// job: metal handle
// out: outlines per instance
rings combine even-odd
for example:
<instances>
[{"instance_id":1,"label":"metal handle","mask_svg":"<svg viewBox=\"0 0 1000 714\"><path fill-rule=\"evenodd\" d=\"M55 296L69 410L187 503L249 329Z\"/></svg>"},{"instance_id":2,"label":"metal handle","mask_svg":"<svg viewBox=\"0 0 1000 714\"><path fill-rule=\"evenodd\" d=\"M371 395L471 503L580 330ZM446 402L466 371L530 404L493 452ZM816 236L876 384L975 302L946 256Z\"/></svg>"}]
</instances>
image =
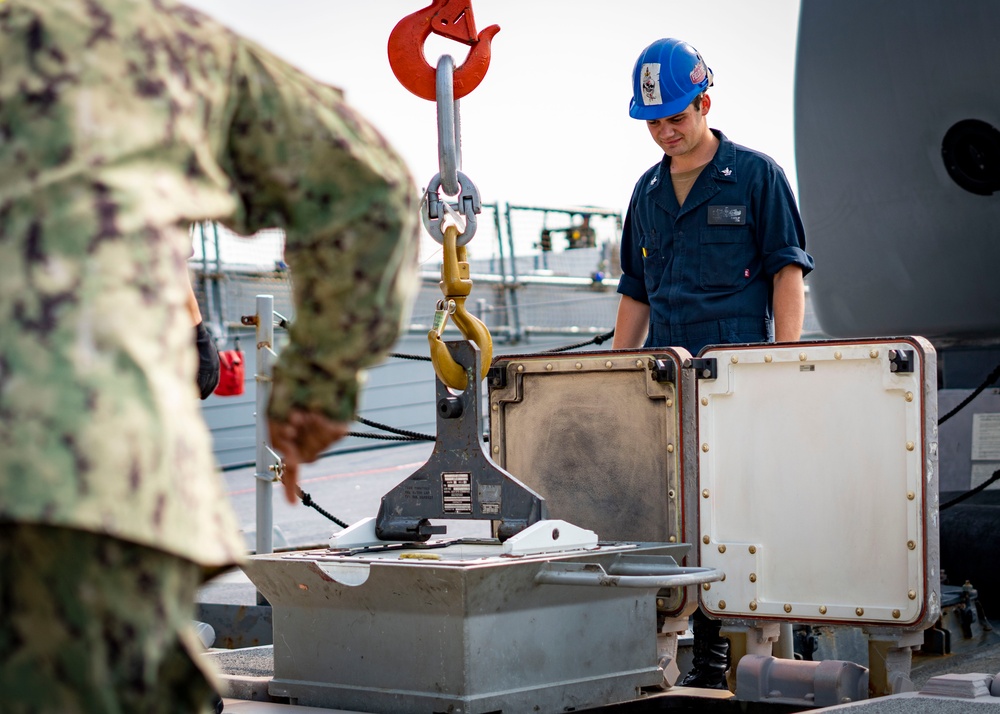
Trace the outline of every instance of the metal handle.
<instances>
[{"instance_id":1,"label":"metal handle","mask_svg":"<svg viewBox=\"0 0 1000 714\"><path fill-rule=\"evenodd\" d=\"M535 577L535 582L541 584L626 587L637 588L674 588L683 587L721 580L725 573L715 568L677 566L673 558L666 558L659 564L622 562L613 564L610 568L610 573L597 563L574 563L552 562L545 564Z\"/></svg>"}]
</instances>

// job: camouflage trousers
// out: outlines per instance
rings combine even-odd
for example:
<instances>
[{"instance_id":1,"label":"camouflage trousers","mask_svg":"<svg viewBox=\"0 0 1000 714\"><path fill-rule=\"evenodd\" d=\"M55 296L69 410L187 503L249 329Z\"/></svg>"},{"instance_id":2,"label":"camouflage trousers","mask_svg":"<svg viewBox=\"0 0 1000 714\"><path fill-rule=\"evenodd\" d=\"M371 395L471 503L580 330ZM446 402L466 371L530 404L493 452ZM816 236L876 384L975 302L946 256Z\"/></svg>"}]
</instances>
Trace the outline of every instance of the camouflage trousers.
<instances>
[{"instance_id":1,"label":"camouflage trousers","mask_svg":"<svg viewBox=\"0 0 1000 714\"><path fill-rule=\"evenodd\" d=\"M168 554L108 537L76 530L33 525L0 523L0 709L6 714L111 714L212 712L215 694L193 625L194 597L202 579L199 565Z\"/></svg>"}]
</instances>

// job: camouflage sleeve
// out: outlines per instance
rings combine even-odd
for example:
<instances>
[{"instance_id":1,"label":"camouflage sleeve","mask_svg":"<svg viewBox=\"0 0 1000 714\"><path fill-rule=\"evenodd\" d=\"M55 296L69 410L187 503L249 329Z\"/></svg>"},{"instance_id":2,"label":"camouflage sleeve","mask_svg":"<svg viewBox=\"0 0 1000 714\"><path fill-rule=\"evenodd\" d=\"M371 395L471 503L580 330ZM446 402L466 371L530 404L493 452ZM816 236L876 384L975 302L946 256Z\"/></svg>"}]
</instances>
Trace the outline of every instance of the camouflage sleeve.
<instances>
[{"instance_id":1,"label":"camouflage sleeve","mask_svg":"<svg viewBox=\"0 0 1000 714\"><path fill-rule=\"evenodd\" d=\"M317 411L334 420L351 421L356 405L359 370L380 358L396 340L416 286L417 208L418 194L405 166L377 131L344 103L340 91L317 83L250 43L240 46L233 79L233 108L226 152L227 169L243 202L235 230L247 232L278 224L287 230L286 259L291 268L296 311L288 344L277 363L269 416L284 420L293 407Z\"/></svg>"}]
</instances>

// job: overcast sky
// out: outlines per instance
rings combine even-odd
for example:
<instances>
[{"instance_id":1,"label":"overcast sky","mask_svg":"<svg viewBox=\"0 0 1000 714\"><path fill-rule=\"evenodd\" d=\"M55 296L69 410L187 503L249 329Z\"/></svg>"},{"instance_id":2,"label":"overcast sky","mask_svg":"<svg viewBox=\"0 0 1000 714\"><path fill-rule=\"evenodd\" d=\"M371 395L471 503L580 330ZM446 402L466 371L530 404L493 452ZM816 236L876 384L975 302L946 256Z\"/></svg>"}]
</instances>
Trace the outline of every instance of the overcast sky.
<instances>
[{"instance_id":1,"label":"overcast sky","mask_svg":"<svg viewBox=\"0 0 1000 714\"><path fill-rule=\"evenodd\" d=\"M624 211L638 176L661 157L642 122L627 117L632 67L641 49L660 37L680 37L697 47L715 73L710 123L732 139L773 156L794 182L792 89L799 0L485 0L472 0L478 30L495 23L502 28L494 40L491 66L481 86L461 101L463 170L477 185L484 200L536 205L595 205ZM398 20L430 3L423 0L187 0L194 5L320 79L343 88L349 101L377 126L405 158L419 186L424 186L437 170L436 106L405 91L390 71L386 50L388 36ZM465 58L465 46L433 35L424 48L433 65L441 54L451 53L459 64Z\"/></svg>"}]
</instances>

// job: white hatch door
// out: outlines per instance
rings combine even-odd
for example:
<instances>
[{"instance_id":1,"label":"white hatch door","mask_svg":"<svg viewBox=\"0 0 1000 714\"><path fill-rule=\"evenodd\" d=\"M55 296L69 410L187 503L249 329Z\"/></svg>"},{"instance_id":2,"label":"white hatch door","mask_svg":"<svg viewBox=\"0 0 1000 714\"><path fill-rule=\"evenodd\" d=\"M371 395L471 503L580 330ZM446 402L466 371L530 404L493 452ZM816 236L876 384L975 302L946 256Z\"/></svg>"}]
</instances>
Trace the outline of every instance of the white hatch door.
<instances>
[{"instance_id":1,"label":"white hatch door","mask_svg":"<svg viewBox=\"0 0 1000 714\"><path fill-rule=\"evenodd\" d=\"M835 622L918 630L937 617L939 606L937 502L936 359L931 344L919 337L866 341L827 341L785 345L708 347L699 357L715 369L715 377L698 379L698 501L701 565L722 569L727 577L700 592L705 609L719 618Z\"/></svg>"}]
</instances>

